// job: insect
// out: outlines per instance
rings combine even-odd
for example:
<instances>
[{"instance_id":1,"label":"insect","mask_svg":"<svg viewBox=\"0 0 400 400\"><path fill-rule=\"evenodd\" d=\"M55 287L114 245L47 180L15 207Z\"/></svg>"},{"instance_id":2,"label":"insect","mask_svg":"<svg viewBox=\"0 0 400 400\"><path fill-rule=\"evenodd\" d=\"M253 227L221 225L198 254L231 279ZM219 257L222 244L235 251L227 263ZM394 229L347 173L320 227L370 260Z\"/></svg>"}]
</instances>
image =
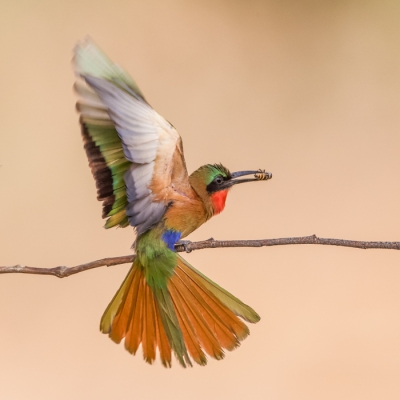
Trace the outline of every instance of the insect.
<instances>
[{"instance_id":1,"label":"insect","mask_svg":"<svg viewBox=\"0 0 400 400\"><path fill-rule=\"evenodd\" d=\"M255 175L254 173L254 177L258 180L268 180L272 178L272 174L262 169L259 169Z\"/></svg>"}]
</instances>

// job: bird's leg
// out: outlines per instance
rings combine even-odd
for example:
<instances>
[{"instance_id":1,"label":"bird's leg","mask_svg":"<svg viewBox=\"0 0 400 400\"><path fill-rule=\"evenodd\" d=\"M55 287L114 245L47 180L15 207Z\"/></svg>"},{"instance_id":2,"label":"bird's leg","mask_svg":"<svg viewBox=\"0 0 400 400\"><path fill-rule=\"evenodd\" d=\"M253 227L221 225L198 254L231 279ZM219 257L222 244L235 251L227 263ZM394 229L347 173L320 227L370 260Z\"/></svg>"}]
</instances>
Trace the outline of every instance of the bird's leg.
<instances>
[{"instance_id":1,"label":"bird's leg","mask_svg":"<svg viewBox=\"0 0 400 400\"><path fill-rule=\"evenodd\" d=\"M180 240L174 245L181 245L183 246L186 253L189 253L193 250L188 249L187 246L192 243L191 241L187 240Z\"/></svg>"}]
</instances>

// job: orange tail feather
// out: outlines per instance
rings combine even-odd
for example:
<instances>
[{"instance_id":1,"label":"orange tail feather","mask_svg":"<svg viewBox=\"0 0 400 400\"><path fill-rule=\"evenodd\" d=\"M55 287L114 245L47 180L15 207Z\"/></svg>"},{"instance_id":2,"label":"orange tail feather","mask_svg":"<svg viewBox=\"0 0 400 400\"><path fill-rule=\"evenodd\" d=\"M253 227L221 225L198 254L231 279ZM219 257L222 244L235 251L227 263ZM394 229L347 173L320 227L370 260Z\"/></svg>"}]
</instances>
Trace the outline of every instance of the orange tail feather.
<instances>
[{"instance_id":1,"label":"orange tail feather","mask_svg":"<svg viewBox=\"0 0 400 400\"><path fill-rule=\"evenodd\" d=\"M125 342L125 348L131 353L135 354L142 340L143 325L144 315L144 297L146 281L145 283L144 275L140 277L140 281L138 287L136 303L131 305L132 315L130 322L129 327L126 333ZM139 275L141 271L138 269L136 273Z\"/></svg>"},{"instance_id":2,"label":"orange tail feather","mask_svg":"<svg viewBox=\"0 0 400 400\"><path fill-rule=\"evenodd\" d=\"M158 308L153 301L153 307L155 312L156 328L156 332L157 346L159 350L160 354L160 358L162 363L165 367L171 367L171 347L168 340L165 330L163 326Z\"/></svg>"},{"instance_id":3,"label":"orange tail feather","mask_svg":"<svg viewBox=\"0 0 400 400\"><path fill-rule=\"evenodd\" d=\"M144 326L142 338L143 355L145 360L149 363L152 364L156 357L156 344L157 340L156 335L156 323L154 309L154 296L152 292L150 287L146 284L145 291L144 314Z\"/></svg>"},{"instance_id":4,"label":"orange tail feather","mask_svg":"<svg viewBox=\"0 0 400 400\"><path fill-rule=\"evenodd\" d=\"M127 285L129 288L125 294L118 313L112 322L112 325L110 333L110 337L114 342L119 343L125 337L127 328L129 324L132 314L132 308L136 303L138 290L139 280L139 274L135 273L135 270L131 270L128 275L127 280Z\"/></svg>"}]
</instances>

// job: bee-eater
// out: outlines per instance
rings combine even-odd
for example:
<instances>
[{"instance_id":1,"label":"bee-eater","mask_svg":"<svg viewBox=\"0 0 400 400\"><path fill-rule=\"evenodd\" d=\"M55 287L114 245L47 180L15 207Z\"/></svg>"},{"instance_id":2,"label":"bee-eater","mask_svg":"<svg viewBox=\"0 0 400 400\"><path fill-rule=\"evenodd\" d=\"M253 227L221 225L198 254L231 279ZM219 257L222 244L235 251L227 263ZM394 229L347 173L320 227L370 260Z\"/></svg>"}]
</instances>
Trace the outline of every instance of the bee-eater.
<instances>
[{"instance_id":1,"label":"bee-eater","mask_svg":"<svg viewBox=\"0 0 400 400\"><path fill-rule=\"evenodd\" d=\"M105 228L134 226L137 236L134 245L136 256L130 271L102 316L100 330L118 344L124 337L125 348L134 355L141 343L144 359L151 365L155 359L157 347L163 365L170 368L172 350L182 366L191 366L193 361L201 365L207 364L206 353L216 359L222 359L225 351L235 349L250 332L247 326L239 317L253 324L261 319L254 310L199 272L175 252L174 245L209 219L223 210L229 189L234 185L245 182L270 179L272 175L263 171L244 171L232 173L221 164L203 165L189 176L186 169L181 138L174 127L151 107L134 81L125 71L111 61L91 40L87 39L76 46L73 63L77 79L75 90L79 96L77 106L80 116L84 146L97 187L98 199L103 202L103 218L107 218ZM250 178L237 179L246 175L254 175Z\"/></svg>"}]
</instances>

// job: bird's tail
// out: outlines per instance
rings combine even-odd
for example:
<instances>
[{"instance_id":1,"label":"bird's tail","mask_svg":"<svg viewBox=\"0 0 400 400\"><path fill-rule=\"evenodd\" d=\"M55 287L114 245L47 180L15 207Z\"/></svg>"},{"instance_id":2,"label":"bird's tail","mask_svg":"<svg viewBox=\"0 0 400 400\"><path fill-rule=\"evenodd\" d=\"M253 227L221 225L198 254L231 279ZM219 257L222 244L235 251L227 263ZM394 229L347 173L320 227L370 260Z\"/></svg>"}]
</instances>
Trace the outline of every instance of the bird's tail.
<instances>
[{"instance_id":1,"label":"bird's tail","mask_svg":"<svg viewBox=\"0 0 400 400\"><path fill-rule=\"evenodd\" d=\"M103 315L100 328L103 333L107 333L113 341L118 343L125 337L125 348L130 352L135 354L140 344L142 345L144 359L150 364L155 360L157 347L163 366L171 367L171 350L173 350L181 365L191 365L190 358L200 365L207 364L206 354L216 359L223 359L225 350L232 350L239 346L241 340L248 336L250 330L238 316L247 321L254 323L260 320L259 315L251 308L210 280L194 268L177 254L177 264L166 288L152 288L147 284L144 269L136 259L126 278Z\"/></svg>"}]
</instances>

